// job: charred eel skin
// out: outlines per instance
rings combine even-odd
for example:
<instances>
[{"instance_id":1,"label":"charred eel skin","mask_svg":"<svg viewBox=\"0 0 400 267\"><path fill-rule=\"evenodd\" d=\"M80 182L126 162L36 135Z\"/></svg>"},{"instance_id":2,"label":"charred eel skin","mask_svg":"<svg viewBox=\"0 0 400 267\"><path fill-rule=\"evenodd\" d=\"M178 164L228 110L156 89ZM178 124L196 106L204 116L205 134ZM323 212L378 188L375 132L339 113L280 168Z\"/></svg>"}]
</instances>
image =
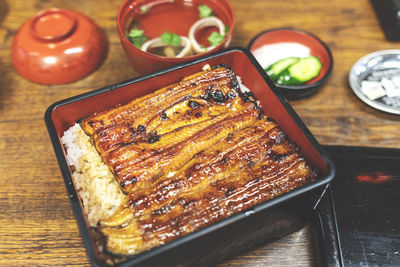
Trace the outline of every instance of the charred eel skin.
<instances>
[{"instance_id":1,"label":"charred eel skin","mask_svg":"<svg viewBox=\"0 0 400 267\"><path fill-rule=\"evenodd\" d=\"M247 126L256 121L260 112L256 104L250 101L246 102L241 95L236 77L230 68L218 67L212 70L203 71L188 77L176 84L161 89L153 93L134 100L125 105L91 116L82 120L81 127L91 138L97 150L111 170L119 183L123 191L127 193L133 190L144 188L165 174L181 167L197 153L205 148L214 144L232 132Z\"/></svg>"},{"instance_id":2,"label":"charred eel skin","mask_svg":"<svg viewBox=\"0 0 400 267\"><path fill-rule=\"evenodd\" d=\"M81 127L87 134L93 138L96 147L100 154L106 152L114 147L139 141L149 140L156 132L160 134L166 131L170 131L183 125L205 120L211 116L215 116L234 108L233 106L232 99L236 99L239 93L238 83L234 74L229 68L220 67L213 70L203 71L185 78L180 82L158 90L153 93L137 98L126 104L85 118L81 122Z\"/></svg>"},{"instance_id":3,"label":"charred eel skin","mask_svg":"<svg viewBox=\"0 0 400 267\"><path fill-rule=\"evenodd\" d=\"M262 202L290 191L316 178L317 174L299 153L296 146L289 141L284 133L276 124L265 119L261 119L255 123L221 140L215 145L206 149L194 157L178 171L172 175L162 177L145 190L134 191L130 193L127 201L113 216L101 222L100 230L107 236L107 249L115 254L128 255L137 253L163 244L188 233L192 232L240 211L245 210Z\"/></svg>"},{"instance_id":4,"label":"charred eel skin","mask_svg":"<svg viewBox=\"0 0 400 267\"><path fill-rule=\"evenodd\" d=\"M179 82L132 101L125 105L82 119L81 128L89 135L102 158L112 171L124 192L128 194L127 200L111 217L99 222L99 229L106 239L106 248L109 252L120 255L132 255L163 244L186 234L197 230L233 214L290 191L317 178L318 172L309 166L298 150L297 146L290 141L279 126L272 120L265 117L255 102L251 93L241 93L235 74L227 66L219 66L211 70L206 70L188 77Z\"/></svg>"}]
</instances>

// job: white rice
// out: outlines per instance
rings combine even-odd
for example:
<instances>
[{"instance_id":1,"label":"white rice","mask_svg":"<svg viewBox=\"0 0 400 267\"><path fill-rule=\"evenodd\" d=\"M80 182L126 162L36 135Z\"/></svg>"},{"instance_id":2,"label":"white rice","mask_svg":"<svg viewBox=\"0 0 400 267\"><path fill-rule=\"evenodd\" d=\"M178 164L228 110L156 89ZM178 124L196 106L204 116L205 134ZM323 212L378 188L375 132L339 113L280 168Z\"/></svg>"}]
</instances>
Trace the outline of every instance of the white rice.
<instances>
[{"instance_id":1,"label":"white rice","mask_svg":"<svg viewBox=\"0 0 400 267\"><path fill-rule=\"evenodd\" d=\"M240 76L238 75L236 75L236 77L240 87L240 89L242 93L251 92L251 91L248 87L244 85Z\"/></svg>"},{"instance_id":2,"label":"white rice","mask_svg":"<svg viewBox=\"0 0 400 267\"><path fill-rule=\"evenodd\" d=\"M84 209L87 215L90 226L96 227L99 221L108 217L113 214L123 201L125 197L113 175L107 166L102 160L95 148L90 142L90 138L84 132L78 123L66 130L61 140L66 149L67 155L67 161L70 166L74 166L72 176L76 189L82 200Z\"/></svg>"}]
</instances>

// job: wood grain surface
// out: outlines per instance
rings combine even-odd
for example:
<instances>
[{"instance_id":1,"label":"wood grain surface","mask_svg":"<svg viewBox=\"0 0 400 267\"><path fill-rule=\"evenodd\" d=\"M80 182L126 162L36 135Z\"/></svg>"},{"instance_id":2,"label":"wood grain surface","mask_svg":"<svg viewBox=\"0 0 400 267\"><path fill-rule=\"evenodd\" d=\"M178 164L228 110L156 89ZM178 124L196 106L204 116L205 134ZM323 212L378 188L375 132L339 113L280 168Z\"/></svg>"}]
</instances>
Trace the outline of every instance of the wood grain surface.
<instances>
[{"instance_id":1,"label":"wood grain surface","mask_svg":"<svg viewBox=\"0 0 400 267\"><path fill-rule=\"evenodd\" d=\"M56 101L137 76L124 56L116 30L116 14L122 0L99 0L95 1L69 0L0 0L0 198L0 266L84 266L89 264L53 150L43 120L44 113L48 106ZM328 44L333 53L334 65L332 75L322 90L312 97L290 102L320 143L332 145L350 145L400 148L400 117L378 111L362 103L351 91L348 84L348 73L351 67L360 57L377 50L400 48L400 44L386 41L368 0L345 1L295 0L267 1L262 0L230 0L236 15L236 26L231 46L246 47L252 37L263 30L278 27L295 27L304 29L317 35ZM67 85L45 86L32 83L19 76L13 69L10 58L10 49L13 37L21 25L39 10L55 7L77 10L91 17L106 32L110 45L108 56L103 64L96 72L81 80ZM301 230L283 238L250 250L220 264L220 266L301 266L318 265L317 249L313 241L313 227L307 226Z\"/></svg>"}]
</instances>

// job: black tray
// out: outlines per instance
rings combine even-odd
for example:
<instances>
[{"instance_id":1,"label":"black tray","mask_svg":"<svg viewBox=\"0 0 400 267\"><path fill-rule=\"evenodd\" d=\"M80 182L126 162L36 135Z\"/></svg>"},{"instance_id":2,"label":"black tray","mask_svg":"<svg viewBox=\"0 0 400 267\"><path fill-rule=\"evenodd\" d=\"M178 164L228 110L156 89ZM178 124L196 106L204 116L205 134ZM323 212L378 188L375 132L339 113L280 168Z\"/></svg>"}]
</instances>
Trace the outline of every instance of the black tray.
<instances>
[{"instance_id":1,"label":"black tray","mask_svg":"<svg viewBox=\"0 0 400 267\"><path fill-rule=\"evenodd\" d=\"M316 209L317 227L319 231L321 258L322 265L327 266L400 266L400 149L367 148L361 147L324 146L331 156L337 168L336 177L331 186L319 203Z\"/></svg>"}]
</instances>

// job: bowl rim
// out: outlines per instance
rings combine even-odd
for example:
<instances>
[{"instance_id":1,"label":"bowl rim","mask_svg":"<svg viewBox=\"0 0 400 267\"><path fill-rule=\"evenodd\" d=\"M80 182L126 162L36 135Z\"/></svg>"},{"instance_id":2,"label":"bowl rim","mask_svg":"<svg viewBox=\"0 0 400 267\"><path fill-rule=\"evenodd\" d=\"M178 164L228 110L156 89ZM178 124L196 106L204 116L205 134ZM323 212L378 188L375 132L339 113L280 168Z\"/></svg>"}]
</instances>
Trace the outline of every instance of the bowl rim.
<instances>
[{"instance_id":1,"label":"bowl rim","mask_svg":"<svg viewBox=\"0 0 400 267\"><path fill-rule=\"evenodd\" d=\"M293 119L294 123L303 133L306 138L325 162L327 167L326 174L316 180L277 197L262 202L250 208L229 216L221 220L171 241L165 244L140 253L132 257L128 257L127 260L117 264L114 266L132 266L143 263L145 261L162 253L208 234L273 207L277 205L305 194L315 192L320 189L322 194L318 194L316 203L318 203L329 186L334 177L336 172L336 168L330 156L312 134L287 100L283 96L280 91L275 88L274 83L270 79L249 50L239 47L232 47L234 48L225 49L206 56L157 71L111 85L58 101L49 106L45 112L44 117L46 126L63 178L73 209L88 256L92 264L96 266L100 266L99 258L97 258L95 250L90 240L90 230L85 224L82 207L80 207L78 193L73 184L71 175L52 117L53 112L60 107L80 100L85 99L135 83L141 82L154 77L177 71L181 69L194 64L206 62L212 58L217 58L224 55L237 52L242 53L248 58L254 67L254 71L258 72L270 89L275 95L284 108Z\"/></svg>"},{"instance_id":2,"label":"bowl rim","mask_svg":"<svg viewBox=\"0 0 400 267\"><path fill-rule=\"evenodd\" d=\"M129 8L129 5L136 0L124 0L120 6L118 10L117 17L117 29L121 44L123 45L125 44L129 47L134 49L135 51L143 56L156 60L176 62L180 62L195 59L200 57L204 55L212 54L212 53L222 49L227 41L231 40L235 26L236 21L235 20L235 16L234 11L232 6L228 0L218 0L218 2L224 2L228 10L228 12L232 19L231 25L228 25L229 29L228 33L225 37L222 42L212 49L208 51L201 53L183 57L178 58L176 57L165 57L156 55L142 50L129 41L124 32L124 28L122 24L122 15L125 9ZM139 0L137 4L138 4L144 0ZM192 2L192 0L189 1Z\"/></svg>"},{"instance_id":3,"label":"bowl rim","mask_svg":"<svg viewBox=\"0 0 400 267\"><path fill-rule=\"evenodd\" d=\"M287 85L282 85L274 83L276 87L285 89L290 90L305 90L314 88L318 87L326 81L330 75L332 71L334 63L332 53L330 49L327 44L314 34L305 30L292 27L276 27L278 28L273 28L262 31L252 38L248 44L247 48L251 53L251 48L254 43L257 39L263 35L271 32L282 31L282 30L286 31L290 31L304 34L309 36L313 38L321 44L324 48L329 58L330 63L326 72L321 78L321 79L311 84L307 84L295 86Z\"/></svg>"}]
</instances>

